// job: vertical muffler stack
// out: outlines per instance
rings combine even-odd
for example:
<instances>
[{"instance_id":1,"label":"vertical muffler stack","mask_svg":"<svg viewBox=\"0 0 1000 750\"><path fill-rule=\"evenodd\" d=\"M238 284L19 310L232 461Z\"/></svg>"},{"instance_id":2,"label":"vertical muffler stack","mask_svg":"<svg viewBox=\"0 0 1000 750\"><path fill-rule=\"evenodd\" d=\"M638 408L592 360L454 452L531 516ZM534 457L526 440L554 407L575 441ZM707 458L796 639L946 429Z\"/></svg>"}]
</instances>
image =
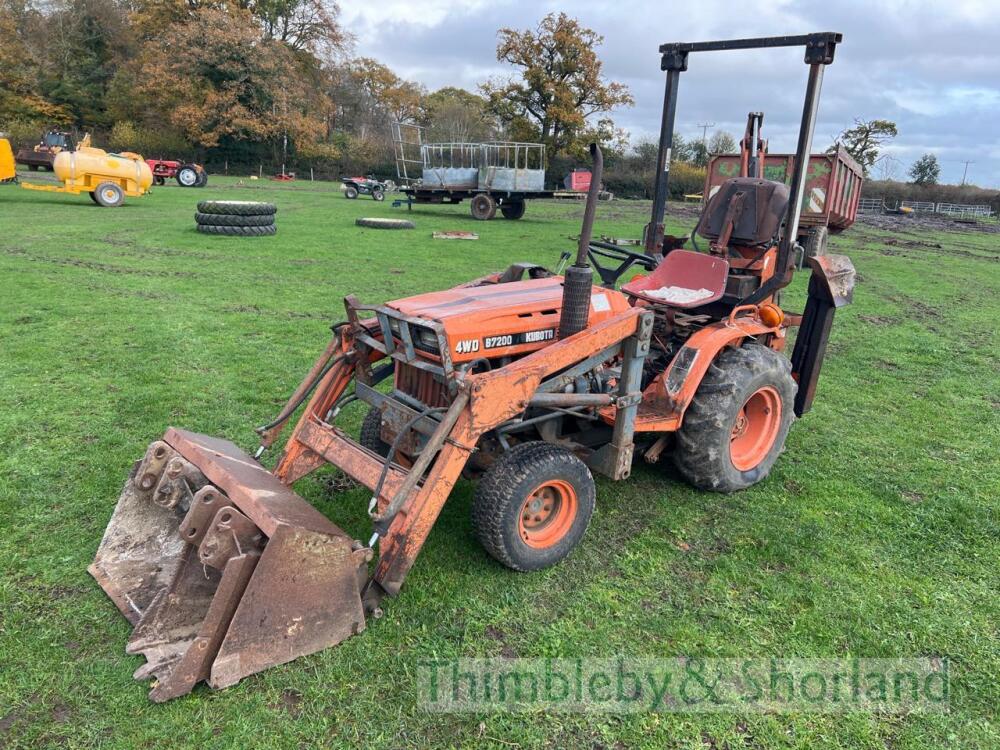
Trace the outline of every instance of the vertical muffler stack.
<instances>
[{"instance_id":1,"label":"vertical muffler stack","mask_svg":"<svg viewBox=\"0 0 1000 750\"><path fill-rule=\"evenodd\" d=\"M354 541L254 460L230 442L170 428L162 440L152 444L127 481L90 571L135 628L125 651L145 656L147 662L135 672L136 679L156 679L149 698L161 702L188 693L202 679L215 689L233 685L245 676L333 645L365 629L361 593L373 551Z\"/></svg>"},{"instance_id":2,"label":"vertical muffler stack","mask_svg":"<svg viewBox=\"0 0 1000 750\"><path fill-rule=\"evenodd\" d=\"M603 168L603 157L600 147L593 142L590 146L593 163L592 173L579 240L576 261L565 272L559 331L560 340L586 329L589 320L592 286L592 271L588 262L588 253L601 183Z\"/></svg>"}]
</instances>

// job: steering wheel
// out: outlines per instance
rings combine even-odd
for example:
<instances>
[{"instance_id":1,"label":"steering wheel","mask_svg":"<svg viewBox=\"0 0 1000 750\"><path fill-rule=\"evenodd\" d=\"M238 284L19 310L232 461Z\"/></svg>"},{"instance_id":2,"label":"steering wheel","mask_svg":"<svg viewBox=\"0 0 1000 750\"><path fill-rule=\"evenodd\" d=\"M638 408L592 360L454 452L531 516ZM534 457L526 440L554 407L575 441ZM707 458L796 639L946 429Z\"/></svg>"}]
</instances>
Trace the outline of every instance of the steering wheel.
<instances>
[{"instance_id":1,"label":"steering wheel","mask_svg":"<svg viewBox=\"0 0 1000 750\"><path fill-rule=\"evenodd\" d=\"M625 249L617 245L600 241L591 241L588 250L588 258L600 277L605 288L613 288L620 277L633 266L639 266L648 271L654 270L659 262L657 258ZM600 263L598 257L606 258L617 261L618 265L614 267L605 266Z\"/></svg>"}]
</instances>

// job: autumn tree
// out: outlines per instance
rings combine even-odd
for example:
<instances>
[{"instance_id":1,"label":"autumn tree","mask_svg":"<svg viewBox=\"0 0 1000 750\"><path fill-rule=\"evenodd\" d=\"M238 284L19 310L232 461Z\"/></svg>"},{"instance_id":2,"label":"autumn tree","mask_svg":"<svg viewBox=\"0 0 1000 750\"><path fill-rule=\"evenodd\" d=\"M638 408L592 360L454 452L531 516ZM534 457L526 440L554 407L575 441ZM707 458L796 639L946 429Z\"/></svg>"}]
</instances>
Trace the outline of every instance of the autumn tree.
<instances>
[{"instance_id":1,"label":"autumn tree","mask_svg":"<svg viewBox=\"0 0 1000 750\"><path fill-rule=\"evenodd\" d=\"M602 75L602 63L595 51L603 42L603 37L564 13L546 15L534 30L500 29L496 58L520 69L520 77L485 82L481 87L494 114L506 123L524 117L537 127L538 136L554 154L567 149L586 127L587 117L608 112L617 107L631 105L633 100L627 87L621 83L607 81Z\"/></svg>"},{"instance_id":2,"label":"autumn tree","mask_svg":"<svg viewBox=\"0 0 1000 750\"><path fill-rule=\"evenodd\" d=\"M939 182L941 168L937 158L933 153L928 153L916 160L909 171L909 175L913 183L917 185L935 185Z\"/></svg>"},{"instance_id":3,"label":"autumn tree","mask_svg":"<svg viewBox=\"0 0 1000 750\"><path fill-rule=\"evenodd\" d=\"M331 0L258 0L246 6L259 21L266 38L281 41L293 50L307 50L315 54L325 57L345 51L350 38L338 22L340 11L339 5Z\"/></svg>"},{"instance_id":4,"label":"autumn tree","mask_svg":"<svg viewBox=\"0 0 1000 750\"><path fill-rule=\"evenodd\" d=\"M878 159L881 146L885 143L898 135L897 125L892 121L880 119L870 120L855 119L854 127L845 129L837 139L860 165L866 175Z\"/></svg>"},{"instance_id":5,"label":"autumn tree","mask_svg":"<svg viewBox=\"0 0 1000 750\"><path fill-rule=\"evenodd\" d=\"M428 141L451 142L474 142L490 140L496 138L496 129L494 120L488 109L488 103L483 97L460 88L445 87L424 96L421 102L421 122L427 129L426 136Z\"/></svg>"},{"instance_id":6,"label":"autumn tree","mask_svg":"<svg viewBox=\"0 0 1000 750\"><path fill-rule=\"evenodd\" d=\"M0 127L9 128L15 121L69 123L73 116L65 107L49 101L40 91L40 75L45 63L39 52L39 38L44 20L39 12L30 7L24 0L0 0Z\"/></svg>"},{"instance_id":7,"label":"autumn tree","mask_svg":"<svg viewBox=\"0 0 1000 750\"><path fill-rule=\"evenodd\" d=\"M740 152L735 136L725 131L719 131L715 132L709 141L708 146L708 154L732 154Z\"/></svg>"},{"instance_id":8,"label":"autumn tree","mask_svg":"<svg viewBox=\"0 0 1000 750\"><path fill-rule=\"evenodd\" d=\"M144 46L135 80L135 94L147 101L154 101L166 122L183 133L190 142L208 148L235 141L272 142L286 134L299 146L321 141L326 132L322 111L329 104L308 85L294 53L284 44L262 37L247 11L198 10L187 23L173 25L159 38Z\"/></svg>"},{"instance_id":9,"label":"autumn tree","mask_svg":"<svg viewBox=\"0 0 1000 750\"><path fill-rule=\"evenodd\" d=\"M350 76L371 100L373 104L386 112L392 119L402 122L415 122L421 114L421 101L424 91L420 85L401 78L385 65L371 58L362 57L352 61L348 68Z\"/></svg>"}]
</instances>

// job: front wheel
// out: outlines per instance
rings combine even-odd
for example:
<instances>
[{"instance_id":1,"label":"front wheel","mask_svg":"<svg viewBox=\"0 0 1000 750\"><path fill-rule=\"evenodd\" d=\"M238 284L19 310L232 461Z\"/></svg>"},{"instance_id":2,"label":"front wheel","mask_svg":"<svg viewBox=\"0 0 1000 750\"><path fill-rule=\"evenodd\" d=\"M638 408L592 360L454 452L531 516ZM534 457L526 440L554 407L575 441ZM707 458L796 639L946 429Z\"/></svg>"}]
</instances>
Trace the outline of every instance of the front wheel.
<instances>
[{"instance_id":1,"label":"front wheel","mask_svg":"<svg viewBox=\"0 0 1000 750\"><path fill-rule=\"evenodd\" d=\"M794 417L793 406L797 386L790 373L790 362L780 354L760 344L751 343L723 351L710 366L685 414L674 454L675 463L688 481L698 488L722 492L732 492L749 487L767 476L781 452Z\"/></svg>"},{"instance_id":2,"label":"front wheel","mask_svg":"<svg viewBox=\"0 0 1000 750\"><path fill-rule=\"evenodd\" d=\"M155 176L153 181L155 186L163 186L165 183L165 178L162 176Z\"/></svg>"},{"instance_id":3,"label":"front wheel","mask_svg":"<svg viewBox=\"0 0 1000 750\"><path fill-rule=\"evenodd\" d=\"M586 464L568 450L543 442L529 442L515 446L500 457L479 480L472 509L472 521L478 539L489 554L507 567L520 571L538 570L555 564L567 556L582 538L594 510L596 490L593 478Z\"/></svg>"},{"instance_id":4,"label":"front wheel","mask_svg":"<svg viewBox=\"0 0 1000 750\"><path fill-rule=\"evenodd\" d=\"M374 201L379 202L384 201L385 196L381 189L373 189L372 193L372 197Z\"/></svg>"},{"instance_id":5,"label":"front wheel","mask_svg":"<svg viewBox=\"0 0 1000 750\"><path fill-rule=\"evenodd\" d=\"M481 193L474 196L471 200L471 215L477 220L485 221L493 219L497 210L497 205L495 199L487 193Z\"/></svg>"}]
</instances>

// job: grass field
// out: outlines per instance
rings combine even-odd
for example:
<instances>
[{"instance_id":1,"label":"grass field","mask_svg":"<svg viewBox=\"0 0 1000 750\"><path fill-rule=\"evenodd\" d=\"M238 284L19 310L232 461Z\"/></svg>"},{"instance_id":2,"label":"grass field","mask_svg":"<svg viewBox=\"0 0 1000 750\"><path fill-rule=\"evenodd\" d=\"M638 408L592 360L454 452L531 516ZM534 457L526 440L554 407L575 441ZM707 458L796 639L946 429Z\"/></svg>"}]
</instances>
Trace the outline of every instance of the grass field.
<instances>
[{"instance_id":1,"label":"grass field","mask_svg":"<svg viewBox=\"0 0 1000 750\"><path fill-rule=\"evenodd\" d=\"M838 313L816 405L792 430L785 454L765 483L731 496L694 492L668 468L639 465L625 484L598 480L598 508L583 543L565 563L539 574L517 575L491 561L472 538L469 515L471 483L455 490L400 596L363 635L215 693L204 687L165 705L152 705L130 675L143 661L122 653L130 627L86 572L132 462L171 424L255 446L253 427L273 416L325 345L348 292L372 303L451 285L522 259L553 264L578 230L580 204L531 203L523 221L473 222L466 206L414 209L415 232L381 232L354 227L355 216L402 216L406 211L363 199L350 203L330 184L246 183L213 177L205 191L164 187L117 210L98 209L86 198L0 189L0 743L11 748L427 747L886 748L1000 747L1000 599L1000 333L1000 235L968 233L890 235L861 225L832 241L835 250L850 254L860 274L854 305ZM460 656L619 656L943 657L951 663L951 711L934 715L810 714L430 714L416 705L417 659ZM279 207L277 237L257 239L207 237L194 232L195 203L209 197L274 201ZM344 529L366 538L365 492L328 493L319 473L295 487ZM601 204L596 231L636 237L645 219L646 203ZM475 229L479 242L432 241L438 229ZM803 304L806 274L800 274L786 298L790 310Z\"/></svg>"}]
</instances>

